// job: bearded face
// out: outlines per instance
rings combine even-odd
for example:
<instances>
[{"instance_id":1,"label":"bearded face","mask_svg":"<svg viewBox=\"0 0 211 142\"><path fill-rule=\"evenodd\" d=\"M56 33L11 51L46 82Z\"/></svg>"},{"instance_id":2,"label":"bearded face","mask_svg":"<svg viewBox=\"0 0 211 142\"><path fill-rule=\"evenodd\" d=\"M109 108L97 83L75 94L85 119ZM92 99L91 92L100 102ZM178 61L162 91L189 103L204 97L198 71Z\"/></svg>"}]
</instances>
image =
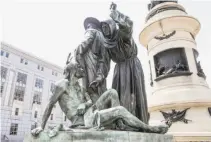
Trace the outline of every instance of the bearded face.
<instances>
[{"instance_id":1,"label":"bearded face","mask_svg":"<svg viewBox=\"0 0 211 142\"><path fill-rule=\"evenodd\" d=\"M80 78L84 77L85 76L85 72L83 68L79 65L77 65L75 75L75 77Z\"/></svg>"},{"instance_id":2,"label":"bearded face","mask_svg":"<svg viewBox=\"0 0 211 142\"><path fill-rule=\"evenodd\" d=\"M109 19L109 20L102 21L101 24L101 29L104 36L105 37L108 39L113 39L116 33L117 29L117 25L114 20Z\"/></svg>"},{"instance_id":3,"label":"bearded face","mask_svg":"<svg viewBox=\"0 0 211 142\"><path fill-rule=\"evenodd\" d=\"M102 23L102 31L105 37L107 37L107 38L111 37L111 33L110 29L109 24L106 23Z\"/></svg>"}]
</instances>

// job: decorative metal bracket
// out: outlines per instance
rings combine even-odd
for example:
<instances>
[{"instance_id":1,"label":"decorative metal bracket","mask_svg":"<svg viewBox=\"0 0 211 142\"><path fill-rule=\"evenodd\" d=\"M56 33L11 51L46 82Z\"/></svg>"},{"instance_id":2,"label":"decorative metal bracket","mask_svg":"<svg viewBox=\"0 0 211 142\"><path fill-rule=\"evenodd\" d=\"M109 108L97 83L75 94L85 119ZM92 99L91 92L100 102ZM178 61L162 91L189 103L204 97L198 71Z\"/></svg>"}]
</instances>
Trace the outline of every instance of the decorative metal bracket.
<instances>
[{"instance_id":1,"label":"decorative metal bracket","mask_svg":"<svg viewBox=\"0 0 211 142\"><path fill-rule=\"evenodd\" d=\"M190 32L191 37L195 40L195 38L193 34L191 33Z\"/></svg>"},{"instance_id":2,"label":"decorative metal bracket","mask_svg":"<svg viewBox=\"0 0 211 142\"><path fill-rule=\"evenodd\" d=\"M187 125L189 121L193 121L191 120L189 120L185 118L186 113L188 109L189 109L191 108L187 108L182 111L177 111L174 109L172 109L172 112L166 112L160 111L165 119L165 123L170 126L171 126L173 122L175 122L180 121L186 123Z\"/></svg>"},{"instance_id":3,"label":"decorative metal bracket","mask_svg":"<svg viewBox=\"0 0 211 142\"><path fill-rule=\"evenodd\" d=\"M211 107L208 107L208 111L211 117Z\"/></svg>"},{"instance_id":4,"label":"decorative metal bracket","mask_svg":"<svg viewBox=\"0 0 211 142\"><path fill-rule=\"evenodd\" d=\"M149 60L150 73L150 86L153 86L153 80L152 75L151 64Z\"/></svg>"},{"instance_id":5,"label":"decorative metal bracket","mask_svg":"<svg viewBox=\"0 0 211 142\"><path fill-rule=\"evenodd\" d=\"M174 31L170 33L166 35L167 34L163 34L163 36L155 36L154 38L158 40L162 40L167 39L176 34L176 31Z\"/></svg>"},{"instance_id":6,"label":"decorative metal bracket","mask_svg":"<svg viewBox=\"0 0 211 142\"><path fill-rule=\"evenodd\" d=\"M203 78L206 79L206 76L201 66L200 61L197 62L197 67L198 73L197 74L198 76Z\"/></svg>"}]
</instances>

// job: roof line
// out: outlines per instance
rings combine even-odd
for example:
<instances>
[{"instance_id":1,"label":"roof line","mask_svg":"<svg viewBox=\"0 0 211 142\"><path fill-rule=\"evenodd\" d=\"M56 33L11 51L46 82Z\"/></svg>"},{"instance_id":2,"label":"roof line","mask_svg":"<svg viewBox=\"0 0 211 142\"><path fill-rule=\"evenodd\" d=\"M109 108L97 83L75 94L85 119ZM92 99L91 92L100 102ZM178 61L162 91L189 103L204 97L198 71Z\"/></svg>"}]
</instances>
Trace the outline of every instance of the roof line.
<instances>
[{"instance_id":1,"label":"roof line","mask_svg":"<svg viewBox=\"0 0 211 142\"><path fill-rule=\"evenodd\" d=\"M28 58L30 61L30 59L34 59L33 61L38 63L38 64L46 66L46 67L53 66L49 68L51 68L54 67L52 68L59 70L63 70L63 67L61 67L55 64L49 62L43 59L36 56L31 53L26 52L21 49L18 48L13 46L13 45L3 42L1 42L1 44L3 48L6 47L6 49L10 50L11 52L11 50L16 51L20 54L26 58ZM17 54L16 52L13 54Z\"/></svg>"}]
</instances>

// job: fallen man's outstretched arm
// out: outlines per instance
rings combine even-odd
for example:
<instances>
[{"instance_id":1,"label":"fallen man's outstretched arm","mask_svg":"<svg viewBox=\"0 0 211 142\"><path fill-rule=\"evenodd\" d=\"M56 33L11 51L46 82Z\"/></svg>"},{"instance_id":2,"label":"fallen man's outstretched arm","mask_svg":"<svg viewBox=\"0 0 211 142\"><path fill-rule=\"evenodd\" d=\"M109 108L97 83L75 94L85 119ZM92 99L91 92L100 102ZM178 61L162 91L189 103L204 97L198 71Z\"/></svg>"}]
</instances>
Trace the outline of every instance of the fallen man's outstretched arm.
<instances>
[{"instance_id":1,"label":"fallen man's outstretched arm","mask_svg":"<svg viewBox=\"0 0 211 142\"><path fill-rule=\"evenodd\" d=\"M55 90L56 91L52 93L54 94L52 95L48 104L44 112L43 118L42 119L41 126L36 128L31 131L32 135L35 136L39 135L40 132L44 130L46 123L51 113L52 109L54 105L58 100L60 96L64 91L64 89L58 85L56 85Z\"/></svg>"}]
</instances>

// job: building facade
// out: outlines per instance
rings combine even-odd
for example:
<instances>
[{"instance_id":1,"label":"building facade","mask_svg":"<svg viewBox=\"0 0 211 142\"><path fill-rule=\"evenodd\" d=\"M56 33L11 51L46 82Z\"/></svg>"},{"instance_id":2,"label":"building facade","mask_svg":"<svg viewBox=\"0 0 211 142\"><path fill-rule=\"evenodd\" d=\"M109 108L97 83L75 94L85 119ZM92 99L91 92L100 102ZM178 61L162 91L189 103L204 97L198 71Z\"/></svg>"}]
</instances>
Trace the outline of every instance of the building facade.
<instances>
[{"instance_id":1,"label":"building facade","mask_svg":"<svg viewBox=\"0 0 211 142\"><path fill-rule=\"evenodd\" d=\"M202 68L198 57L199 55L197 44L195 39L201 27L200 22L194 17L189 15L185 8L176 1L151 1L151 2L145 24L140 34L140 43L147 48L148 52L151 75L151 84L152 94L148 97L150 118L149 124L163 121L164 120L171 122L171 126L169 129L168 134L172 134L176 142L191 142L189 141L200 142L211 141L211 121L210 117L211 113L211 90L206 81L206 76Z\"/></svg>"},{"instance_id":2,"label":"building facade","mask_svg":"<svg viewBox=\"0 0 211 142\"><path fill-rule=\"evenodd\" d=\"M0 90L1 110L1 141L23 141L24 136L26 133L30 133L31 129L32 129L40 125L41 119L49 99L54 89L54 83L58 80L62 78L63 70L62 68L53 64L47 62L32 55L5 43L1 43L1 86ZM55 103L55 105L47 123L46 127L52 127L60 123L69 123L61 110L59 105Z\"/></svg>"}]
</instances>

